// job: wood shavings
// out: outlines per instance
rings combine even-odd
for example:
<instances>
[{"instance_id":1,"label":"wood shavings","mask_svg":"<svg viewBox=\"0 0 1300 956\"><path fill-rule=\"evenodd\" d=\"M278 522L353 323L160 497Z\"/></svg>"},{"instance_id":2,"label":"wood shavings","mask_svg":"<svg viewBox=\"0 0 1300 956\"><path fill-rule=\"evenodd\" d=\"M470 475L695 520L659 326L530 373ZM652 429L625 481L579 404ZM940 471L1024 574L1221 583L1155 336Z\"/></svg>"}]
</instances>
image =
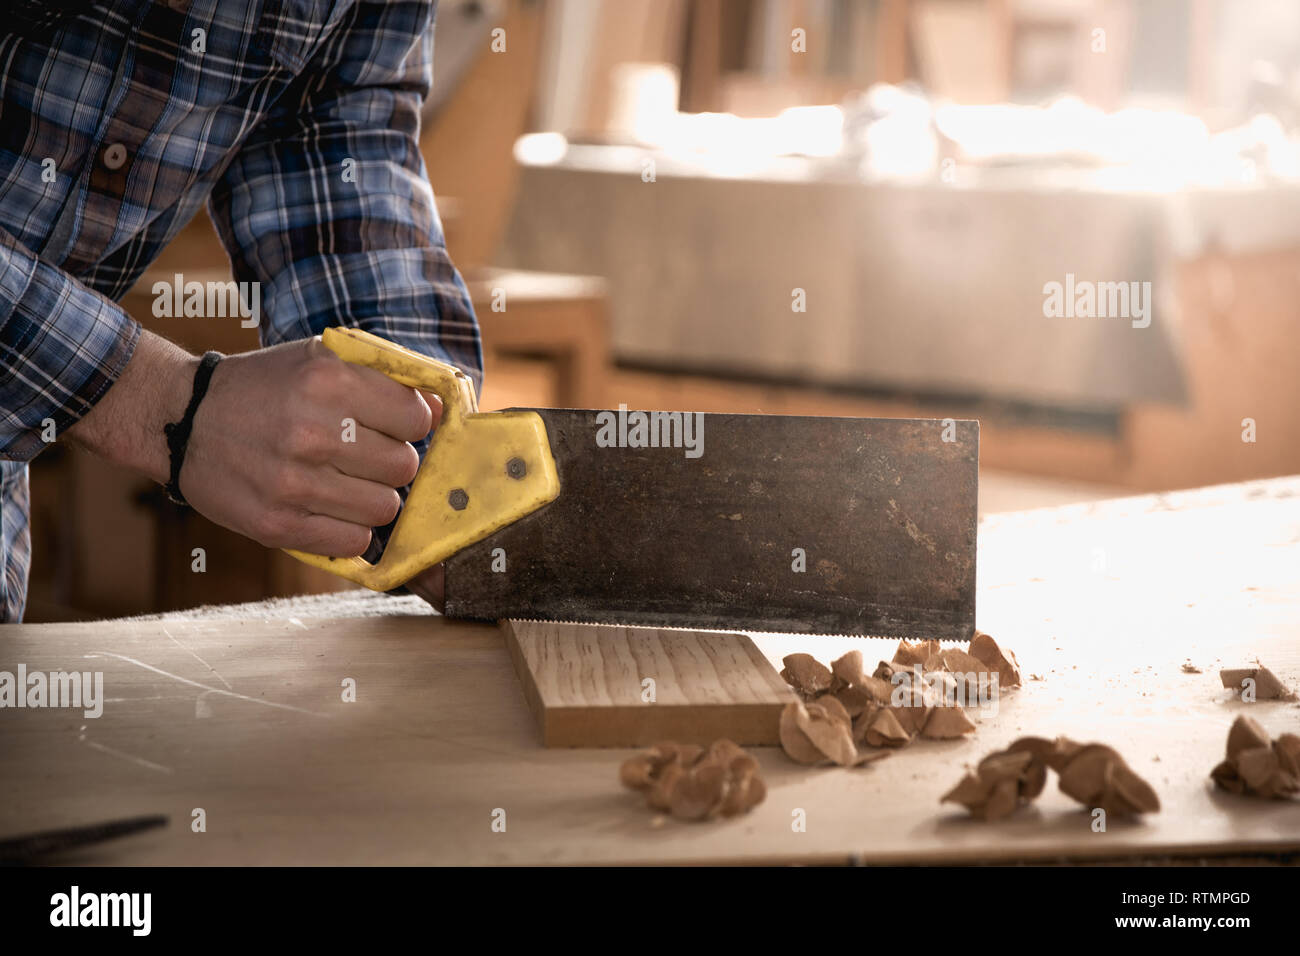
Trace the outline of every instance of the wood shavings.
<instances>
[{"instance_id":1,"label":"wood shavings","mask_svg":"<svg viewBox=\"0 0 1300 956\"><path fill-rule=\"evenodd\" d=\"M842 707L835 711L817 702L806 705L795 700L785 707L781 716L780 740L787 754L800 763L811 765L830 762L843 766L854 765L857 760L857 749L852 738L849 717Z\"/></svg>"},{"instance_id":2,"label":"wood shavings","mask_svg":"<svg viewBox=\"0 0 1300 956\"><path fill-rule=\"evenodd\" d=\"M801 701L793 701L782 710L779 728L779 739L784 752L792 759L801 764L814 765L826 761L827 757L802 730L798 724L797 715L801 710L806 714L806 709Z\"/></svg>"},{"instance_id":3,"label":"wood shavings","mask_svg":"<svg viewBox=\"0 0 1300 956\"><path fill-rule=\"evenodd\" d=\"M900 747L910 742L912 735L900 722L895 708L880 708L865 729L865 742L875 747Z\"/></svg>"},{"instance_id":4,"label":"wood shavings","mask_svg":"<svg viewBox=\"0 0 1300 956\"><path fill-rule=\"evenodd\" d=\"M930 739L955 739L975 730L976 726L969 718L962 708L954 706L935 707L930 713L921 731L923 736Z\"/></svg>"},{"instance_id":5,"label":"wood shavings","mask_svg":"<svg viewBox=\"0 0 1300 956\"><path fill-rule=\"evenodd\" d=\"M910 666L924 663L941 652L942 648L937 639L913 643L905 641L900 642L893 658L893 662L905 666Z\"/></svg>"},{"instance_id":6,"label":"wood shavings","mask_svg":"<svg viewBox=\"0 0 1300 956\"><path fill-rule=\"evenodd\" d=\"M1060 790L1089 808L1101 808L1109 815L1133 815L1158 811L1161 807L1158 797L1150 785L1133 771L1116 751L1102 744L1079 745L1065 754L1058 769Z\"/></svg>"},{"instance_id":7,"label":"wood shavings","mask_svg":"<svg viewBox=\"0 0 1300 956\"><path fill-rule=\"evenodd\" d=\"M970 642L968 650L970 655L979 660L988 667L998 672L1000 686L1004 688L1020 685L1021 681L1019 665L1013 652L1002 649L988 633L977 630Z\"/></svg>"},{"instance_id":8,"label":"wood shavings","mask_svg":"<svg viewBox=\"0 0 1300 956\"><path fill-rule=\"evenodd\" d=\"M1160 810L1159 800L1153 789L1129 767L1116 751L1102 744L1081 744L1063 737L1055 740L1027 736L1016 741L1005 750L990 754L940 801L960 803L979 819L997 820L1037 797L1044 790L1048 767L1058 772L1060 791L1088 807L1104 809L1108 815L1132 815Z\"/></svg>"},{"instance_id":9,"label":"wood shavings","mask_svg":"<svg viewBox=\"0 0 1300 956\"><path fill-rule=\"evenodd\" d=\"M765 798L766 790L755 759L732 741L721 738L706 749L695 745L680 745L673 742L660 743L624 762L620 768L619 777L624 786L645 793L647 805L652 809L681 819L694 821L733 816L747 811Z\"/></svg>"},{"instance_id":10,"label":"wood shavings","mask_svg":"<svg viewBox=\"0 0 1300 956\"><path fill-rule=\"evenodd\" d=\"M856 763L857 750L851 735L850 718L834 698L827 698L827 703L816 701L810 703L801 712L796 710L794 717L796 725L825 757L842 767ZM828 706L833 701L838 711Z\"/></svg>"},{"instance_id":11,"label":"wood shavings","mask_svg":"<svg viewBox=\"0 0 1300 956\"><path fill-rule=\"evenodd\" d=\"M1036 796L1045 786L1048 768L1059 772L1081 745L1067 738L1059 737L1054 740L1035 736L1028 736L1017 739L1006 750L1014 752L1029 752L1036 758L1030 768L1037 785L1031 795Z\"/></svg>"},{"instance_id":12,"label":"wood shavings","mask_svg":"<svg viewBox=\"0 0 1300 956\"><path fill-rule=\"evenodd\" d=\"M995 667L958 648L947 648L939 655L946 670L952 673L972 674L997 672Z\"/></svg>"},{"instance_id":13,"label":"wood shavings","mask_svg":"<svg viewBox=\"0 0 1300 956\"><path fill-rule=\"evenodd\" d=\"M857 689L865 691L876 704L883 705L889 704L892 696L893 686L889 680L876 677L864 677L861 684L857 685Z\"/></svg>"},{"instance_id":14,"label":"wood shavings","mask_svg":"<svg viewBox=\"0 0 1300 956\"><path fill-rule=\"evenodd\" d=\"M826 716L838 724L849 726L852 718L844 706L835 696L827 694L808 704L810 711L820 708L825 712Z\"/></svg>"},{"instance_id":15,"label":"wood shavings","mask_svg":"<svg viewBox=\"0 0 1300 956\"><path fill-rule=\"evenodd\" d=\"M803 653L795 653L783 658L784 669L779 674L789 685L806 698L812 697L830 689L832 680L832 672L811 655Z\"/></svg>"},{"instance_id":16,"label":"wood shavings","mask_svg":"<svg viewBox=\"0 0 1300 956\"><path fill-rule=\"evenodd\" d=\"M875 707L877 703L868 689L864 687L846 687L834 693L834 697L844 709L851 718L855 718L867 710Z\"/></svg>"},{"instance_id":17,"label":"wood shavings","mask_svg":"<svg viewBox=\"0 0 1300 956\"><path fill-rule=\"evenodd\" d=\"M801 706L787 705L781 717L780 739L785 752L795 761L809 765L829 762L848 767L868 762L860 747L896 749L921 736L930 739L957 739L978 729L958 702L962 683L969 685L965 675L975 675L981 681L993 672L989 664L958 648L943 649L937 640L912 643L901 641L892 662L880 662L872 676L864 674L862 653L854 649L831 663L829 669L806 653L786 656L782 676L802 695Z\"/></svg>"},{"instance_id":18,"label":"wood shavings","mask_svg":"<svg viewBox=\"0 0 1300 956\"><path fill-rule=\"evenodd\" d=\"M1184 662L1181 666L1182 673L1193 674L1199 674L1203 673L1202 669L1193 664L1189 661Z\"/></svg>"},{"instance_id":19,"label":"wood shavings","mask_svg":"<svg viewBox=\"0 0 1300 956\"><path fill-rule=\"evenodd\" d=\"M1240 695L1250 686L1245 682L1253 681L1254 700L1279 700L1295 702L1297 698L1296 694L1290 691L1267 667L1258 666L1251 668L1226 669L1220 670L1220 677L1223 687L1230 689Z\"/></svg>"},{"instance_id":20,"label":"wood shavings","mask_svg":"<svg viewBox=\"0 0 1300 956\"><path fill-rule=\"evenodd\" d=\"M780 740L785 753L797 762L807 765L832 763L841 766L860 766L888 755L859 750L856 745L852 721L848 712L834 696L827 695L806 704L800 701L793 701L783 709L780 725Z\"/></svg>"},{"instance_id":21,"label":"wood shavings","mask_svg":"<svg viewBox=\"0 0 1300 956\"><path fill-rule=\"evenodd\" d=\"M1226 758L1212 770L1211 777L1218 786L1231 792L1267 798L1286 798L1300 792L1300 736L1287 733L1272 741L1263 727L1250 717L1242 715L1235 720L1229 731Z\"/></svg>"},{"instance_id":22,"label":"wood shavings","mask_svg":"<svg viewBox=\"0 0 1300 956\"><path fill-rule=\"evenodd\" d=\"M1030 752L1010 749L987 755L972 772L967 772L955 787L942 797L940 802L954 802L965 806L975 818L988 821L997 820L1010 814L1019 806L1030 801L1042 791L1042 782L1035 770L1036 765L1045 773L1045 766Z\"/></svg>"},{"instance_id":23,"label":"wood shavings","mask_svg":"<svg viewBox=\"0 0 1300 956\"><path fill-rule=\"evenodd\" d=\"M831 669L833 678L839 682L841 687L849 687L857 685L864 679L862 655L860 651L854 650L848 652L832 662Z\"/></svg>"},{"instance_id":24,"label":"wood shavings","mask_svg":"<svg viewBox=\"0 0 1300 956\"><path fill-rule=\"evenodd\" d=\"M917 699L908 701L903 705L887 709L894 717L897 723L908 736L908 742L922 731L935 705L933 700L927 700L924 695L918 695Z\"/></svg>"}]
</instances>

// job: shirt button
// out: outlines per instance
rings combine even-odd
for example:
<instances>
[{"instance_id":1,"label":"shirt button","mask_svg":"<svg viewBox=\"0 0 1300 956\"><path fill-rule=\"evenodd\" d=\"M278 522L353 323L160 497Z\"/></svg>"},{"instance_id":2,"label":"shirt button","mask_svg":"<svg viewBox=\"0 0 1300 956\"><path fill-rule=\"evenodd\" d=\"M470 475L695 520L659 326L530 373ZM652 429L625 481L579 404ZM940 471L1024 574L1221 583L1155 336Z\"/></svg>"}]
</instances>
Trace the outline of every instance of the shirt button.
<instances>
[{"instance_id":1,"label":"shirt button","mask_svg":"<svg viewBox=\"0 0 1300 956\"><path fill-rule=\"evenodd\" d=\"M115 143L107 147L103 154L103 162L106 168L110 170L119 170L124 164L127 157L127 152L125 148L122 144Z\"/></svg>"}]
</instances>

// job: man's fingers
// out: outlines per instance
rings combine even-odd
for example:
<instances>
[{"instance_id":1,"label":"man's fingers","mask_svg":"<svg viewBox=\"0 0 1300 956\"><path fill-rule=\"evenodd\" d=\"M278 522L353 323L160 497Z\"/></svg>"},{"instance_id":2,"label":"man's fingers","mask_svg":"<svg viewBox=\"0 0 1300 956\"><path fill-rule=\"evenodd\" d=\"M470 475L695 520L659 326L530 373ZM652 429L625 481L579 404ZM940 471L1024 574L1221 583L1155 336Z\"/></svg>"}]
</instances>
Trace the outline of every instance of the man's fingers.
<instances>
[{"instance_id":1,"label":"man's fingers","mask_svg":"<svg viewBox=\"0 0 1300 956\"><path fill-rule=\"evenodd\" d=\"M432 421L432 428L436 429L440 423L443 412L443 407L441 398L435 393L423 390L419 392L423 396L431 411Z\"/></svg>"},{"instance_id":2,"label":"man's fingers","mask_svg":"<svg viewBox=\"0 0 1300 956\"><path fill-rule=\"evenodd\" d=\"M327 468L322 470L321 480L314 482L310 499L303 503L311 513L329 517L368 528L386 525L396 517L401 505L400 495L393 487L382 483L355 478Z\"/></svg>"},{"instance_id":3,"label":"man's fingers","mask_svg":"<svg viewBox=\"0 0 1300 956\"><path fill-rule=\"evenodd\" d=\"M346 437L354 440L341 440L330 460L339 471L351 477L384 484L391 488L403 487L412 481L419 466L419 456L411 444L393 438L369 428L359 426Z\"/></svg>"},{"instance_id":4,"label":"man's fingers","mask_svg":"<svg viewBox=\"0 0 1300 956\"><path fill-rule=\"evenodd\" d=\"M432 413L428 403L419 391L396 383L379 371L359 366L351 366L359 380L354 389L350 389L349 401L355 410L357 422L400 441L417 442L426 437L433 426Z\"/></svg>"},{"instance_id":5,"label":"man's fingers","mask_svg":"<svg viewBox=\"0 0 1300 956\"><path fill-rule=\"evenodd\" d=\"M326 556L344 558L361 556L369 546L372 534L370 527L344 521L324 515L312 514L295 519L292 531L294 544L290 545L296 549Z\"/></svg>"}]
</instances>

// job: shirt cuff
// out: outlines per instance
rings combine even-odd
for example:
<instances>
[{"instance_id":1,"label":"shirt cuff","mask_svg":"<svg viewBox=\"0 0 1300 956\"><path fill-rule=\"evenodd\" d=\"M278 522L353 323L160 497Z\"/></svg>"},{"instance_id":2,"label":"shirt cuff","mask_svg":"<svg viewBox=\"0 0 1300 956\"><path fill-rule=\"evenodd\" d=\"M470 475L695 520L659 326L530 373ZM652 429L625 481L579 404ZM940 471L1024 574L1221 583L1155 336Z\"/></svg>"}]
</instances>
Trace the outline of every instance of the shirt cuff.
<instances>
[{"instance_id":1,"label":"shirt cuff","mask_svg":"<svg viewBox=\"0 0 1300 956\"><path fill-rule=\"evenodd\" d=\"M89 411L121 374L132 355L142 327L114 303L4 237L9 241L0 243L0 459L29 461Z\"/></svg>"}]
</instances>

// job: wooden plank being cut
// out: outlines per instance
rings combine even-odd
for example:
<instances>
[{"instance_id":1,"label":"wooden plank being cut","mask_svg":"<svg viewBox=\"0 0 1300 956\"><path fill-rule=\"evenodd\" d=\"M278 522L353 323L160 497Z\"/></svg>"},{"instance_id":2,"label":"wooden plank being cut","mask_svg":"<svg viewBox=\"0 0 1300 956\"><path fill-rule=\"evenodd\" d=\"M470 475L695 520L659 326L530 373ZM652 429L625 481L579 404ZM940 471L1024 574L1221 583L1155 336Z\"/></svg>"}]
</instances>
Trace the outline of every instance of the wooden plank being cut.
<instances>
[{"instance_id":1,"label":"wooden plank being cut","mask_svg":"<svg viewBox=\"0 0 1300 956\"><path fill-rule=\"evenodd\" d=\"M514 665L546 747L641 747L666 739L705 745L723 736L743 745L777 745L780 710L794 695L748 635L733 633L509 620L502 625Z\"/></svg>"}]
</instances>

